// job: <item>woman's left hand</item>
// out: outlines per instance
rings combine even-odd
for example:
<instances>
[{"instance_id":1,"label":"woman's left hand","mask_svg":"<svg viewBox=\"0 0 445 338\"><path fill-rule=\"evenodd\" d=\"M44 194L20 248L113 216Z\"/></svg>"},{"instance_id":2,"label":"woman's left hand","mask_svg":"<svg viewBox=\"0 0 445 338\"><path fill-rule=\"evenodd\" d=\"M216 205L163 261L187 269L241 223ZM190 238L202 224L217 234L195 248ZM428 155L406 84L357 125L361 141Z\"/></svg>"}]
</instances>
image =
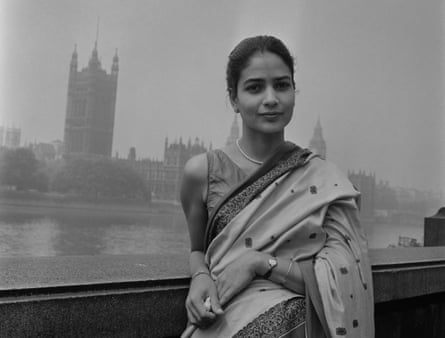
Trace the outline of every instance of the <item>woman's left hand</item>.
<instances>
[{"instance_id":1,"label":"woman's left hand","mask_svg":"<svg viewBox=\"0 0 445 338\"><path fill-rule=\"evenodd\" d=\"M217 289L220 302L223 306L242 290L255 278L259 265L266 261L268 256L265 254L257 251L251 250L238 259L233 262L226 267L217 279L216 282Z\"/></svg>"}]
</instances>

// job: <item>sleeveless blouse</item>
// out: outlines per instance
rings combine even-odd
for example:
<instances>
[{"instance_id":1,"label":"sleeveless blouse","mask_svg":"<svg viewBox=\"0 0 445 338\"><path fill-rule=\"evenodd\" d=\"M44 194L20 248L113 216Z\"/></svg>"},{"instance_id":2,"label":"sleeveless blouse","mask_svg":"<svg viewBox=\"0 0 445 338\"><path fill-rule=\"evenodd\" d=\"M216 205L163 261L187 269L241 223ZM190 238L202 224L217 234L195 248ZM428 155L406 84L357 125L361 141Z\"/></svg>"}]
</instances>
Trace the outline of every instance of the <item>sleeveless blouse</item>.
<instances>
[{"instance_id":1,"label":"sleeveless blouse","mask_svg":"<svg viewBox=\"0 0 445 338\"><path fill-rule=\"evenodd\" d=\"M221 198L234 186L239 183L247 177L247 175L236 163L232 161L224 151L218 149L207 152L208 170L208 176L207 199L206 204L209 217L213 209Z\"/></svg>"}]
</instances>

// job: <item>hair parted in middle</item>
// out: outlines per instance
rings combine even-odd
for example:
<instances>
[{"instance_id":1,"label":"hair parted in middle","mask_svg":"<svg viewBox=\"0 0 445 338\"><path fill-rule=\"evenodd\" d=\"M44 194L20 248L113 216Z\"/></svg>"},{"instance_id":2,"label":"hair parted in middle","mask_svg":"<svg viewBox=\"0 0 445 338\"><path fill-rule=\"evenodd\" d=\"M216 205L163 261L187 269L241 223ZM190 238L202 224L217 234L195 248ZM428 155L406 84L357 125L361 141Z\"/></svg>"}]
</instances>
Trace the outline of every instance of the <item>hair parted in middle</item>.
<instances>
[{"instance_id":1,"label":"hair parted in middle","mask_svg":"<svg viewBox=\"0 0 445 338\"><path fill-rule=\"evenodd\" d=\"M279 39L273 36L263 35L246 38L237 44L230 54L226 69L226 77L227 89L230 99L233 100L237 98L237 87L242 71L247 66L251 56L258 52L262 53L267 52L273 53L279 56L288 67L291 73L293 86L295 89L294 72L294 59L285 44Z\"/></svg>"}]
</instances>

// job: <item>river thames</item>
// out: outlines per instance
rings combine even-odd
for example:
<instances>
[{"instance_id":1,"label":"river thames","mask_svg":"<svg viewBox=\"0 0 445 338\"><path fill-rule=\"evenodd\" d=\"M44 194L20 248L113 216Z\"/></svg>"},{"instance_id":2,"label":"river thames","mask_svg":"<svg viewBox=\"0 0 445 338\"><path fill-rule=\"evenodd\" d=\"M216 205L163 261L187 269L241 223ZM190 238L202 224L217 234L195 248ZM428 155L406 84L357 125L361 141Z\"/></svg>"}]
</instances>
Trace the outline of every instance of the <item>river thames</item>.
<instances>
[{"instance_id":1,"label":"river thames","mask_svg":"<svg viewBox=\"0 0 445 338\"><path fill-rule=\"evenodd\" d=\"M79 255L99 255L179 253L184 254L188 253L189 242L185 220L182 214L176 210L170 213L160 212L146 212L135 209L103 210L92 208L73 208L18 206L0 206L0 257L23 256L56 256Z\"/></svg>"},{"instance_id":2,"label":"river thames","mask_svg":"<svg viewBox=\"0 0 445 338\"><path fill-rule=\"evenodd\" d=\"M75 208L35 206L0 206L0 257L37 256L105 255L138 254L179 254L189 255L189 242L185 218L177 208L171 212L131 210L119 209L100 210L93 208ZM370 248L383 248L397 244L399 236L412 237L423 243L423 224L365 224Z\"/></svg>"}]
</instances>

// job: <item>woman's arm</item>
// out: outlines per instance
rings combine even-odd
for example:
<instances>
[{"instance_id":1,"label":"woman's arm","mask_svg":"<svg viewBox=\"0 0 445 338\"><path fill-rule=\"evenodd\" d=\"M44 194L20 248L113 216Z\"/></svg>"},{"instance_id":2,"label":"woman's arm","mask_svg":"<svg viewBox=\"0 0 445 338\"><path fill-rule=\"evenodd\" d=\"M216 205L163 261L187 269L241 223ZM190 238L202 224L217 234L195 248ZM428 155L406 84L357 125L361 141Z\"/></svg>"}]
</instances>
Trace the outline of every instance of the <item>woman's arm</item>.
<instances>
[{"instance_id":1,"label":"woman's arm","mask_svg":"<svg viewBox=\"0 0 445 338\"><path fill-rule=\"evenodd\" d=\"M189 321L198 325L204 325L212 321L216 315L222 312L218 298L215 284L210 275L209 270L204 258L204 237L207 220L207 211L205 202L207 191L207 159L205 154L201 154L190 159L185 165L183 179L181 189L181 199L182 205L186 218L191 242L190 269L192 280L188 296L186 301L186 305ZM210 297L211 305L210 309L205 307L205 300Z\"/></svg>"},{"instance_id":2,"label":"woman's arm","mask_svg":"<svg viewBox=\"0 0 445 338\"><path fill-rule=\"evenodd\" d=\"M204 237L207 220L207 211L205 203L207 192L207 159L205 154L200 154L190 159L186 164L184 168L182 183L180 192L180 196L183 210L187 221L191 244L191 251L204 251Z\"/></svg>"},{"instance_id":3,"label":"woman's arm","mask_svg":"<svg viewBox=\"0 0 445 338\"><path fill-rule=\"evenodd\" d=\"M305 294L305 288L302 275L298 263L285 258L276 258L268 254L254 250L250 250L230 264L225 268L216 281L220 303L224 305L240 292L257 276L264 276L270 270L269 259L276 259L277 265L271 270L271 274L267 278L270 280L282 285L299 294Z\"/></svg>"}]
</instances>

